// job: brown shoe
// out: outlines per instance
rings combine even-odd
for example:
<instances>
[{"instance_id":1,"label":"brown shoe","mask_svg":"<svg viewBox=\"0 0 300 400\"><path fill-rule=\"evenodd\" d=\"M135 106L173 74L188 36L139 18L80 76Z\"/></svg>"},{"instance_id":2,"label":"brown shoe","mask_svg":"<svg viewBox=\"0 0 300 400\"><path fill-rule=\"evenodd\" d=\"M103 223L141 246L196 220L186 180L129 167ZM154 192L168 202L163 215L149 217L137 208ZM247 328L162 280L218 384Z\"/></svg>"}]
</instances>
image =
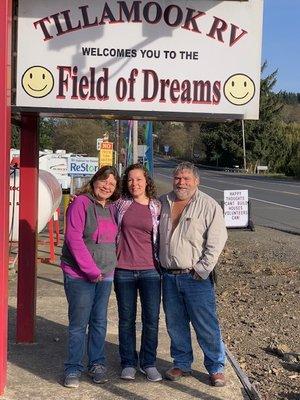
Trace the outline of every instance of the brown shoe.
<instances>
[{"instance_id":1,"label":"brown shoe","mask_svg":"<svg viewBox=\"0 0 300 400\"><path fill-rule=\"evenodd\" d=\"M210 374L210 381L212 386L218 387L222 387L226 385L226 382L224 373L213 373L215 374Z\"/></svg>"},{"instance_id":2,"label":"brown shoe","mask_svg":"<svg viewBox=\"0 0 300 400\"><path fill-rule=\"evenodd\" d=\"M169 380L173 381L177 381L181 379L182 377L191 375L191 374L190 370L189 372L184 371L179 368L175 367L172 368L165 372L165 377Z\"/></svg>"}]
</instances>

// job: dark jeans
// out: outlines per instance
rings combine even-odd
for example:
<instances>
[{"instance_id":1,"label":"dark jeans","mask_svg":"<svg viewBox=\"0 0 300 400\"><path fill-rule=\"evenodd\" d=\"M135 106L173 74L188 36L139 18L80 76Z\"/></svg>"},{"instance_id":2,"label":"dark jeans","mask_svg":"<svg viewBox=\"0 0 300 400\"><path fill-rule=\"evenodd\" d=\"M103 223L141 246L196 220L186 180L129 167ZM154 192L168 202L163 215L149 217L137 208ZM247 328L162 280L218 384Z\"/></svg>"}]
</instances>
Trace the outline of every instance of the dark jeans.
<instances>
[{"instance_id":1,"label":"dark jeans","mask_svg":"<svg viewBox=\"0 0 300 400\"><path fill-rule=\"evenodd\" d=\"M112 283L111 281L104 281L96 283L92 283L81 279L77 279L64 274L64 287L69 306L68 308L69 324L68 358L65 364L65 373L79 373L84 370L82 360L84 356L85 348L86 329L88 328L87 353L88 355L88 368L95 364L100 364L105 365L105 359L104 348L107 325L107 312L108 304Z\"/></svg>"},{"instance_id":2,"label":"dark jeans","mask_svg":"<svg viewBox=\"0 0 300 400\"><path fill-rule=\"evenodd\" d=\"M158 341L158 330L161 295L161 278L156 269L134 271L122 269L116 269L115 274L114 285L118 304L119 322L119 349L122 368L129 367L137 367L139 359L140 368L146 368L151 366L155 366ZM142 327L141 346L139 356L136 350L136 327L137 299L138 293L140 298L142 314Z\"/></svg>"},{"instance_id":3,"label":"dark jeans","mask_svg":"<svg viewBox=\"0 0 300 400\"><path fill-rule=\"evenodd\" d=\"M193 360L193 354L191 338L190 323L191 323L196 333L198 342L204 353L204 364L207 370L210 374L224 371L225 353L218 320L216 310L214 286L211 279L201 280L195 280L191 274L173 275L164 272L163 277L163 302L166 319L167 330L171 339L171 355L174 361L174 367L178 367L184 371L190 371Z\"/></svg>"}]
</instances>

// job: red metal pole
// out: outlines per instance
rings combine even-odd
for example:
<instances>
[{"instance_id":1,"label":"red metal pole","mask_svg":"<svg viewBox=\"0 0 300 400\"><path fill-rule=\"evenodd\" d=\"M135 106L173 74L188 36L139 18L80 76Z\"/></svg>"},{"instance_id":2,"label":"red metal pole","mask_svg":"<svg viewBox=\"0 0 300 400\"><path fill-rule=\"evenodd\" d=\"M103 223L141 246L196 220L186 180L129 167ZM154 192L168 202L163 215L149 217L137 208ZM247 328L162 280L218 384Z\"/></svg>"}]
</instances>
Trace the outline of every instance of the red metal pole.
<instances>
[{"instance_id":1,"label":"red metal pole","mask_svg":"<svg viewBox=\"0 0 300 400\"><path fill-rule=\"evenodd\" d=\"M10 107L11 101L10 74L11 45L12 0L2 0L0 3L0 35L1 39L0 54L0 141L1 145L0 152L0 249L0 396L4 393L7 380L7 324L8 302L8 241L9 223L8 219L9 211L9 173L10 151L10 124L11 112Z\"/></svg>"},{"instance_id":2,"label":"red metal pole","mask_svg":"<svg viewBox=\"0 0 300 400\"><path fill-rule=\"evenodd\" d=\"M50 255L49 259L50 263L54 263L55 261L55 252L54 233L54 224L53 215L50 220L48 222L49 243L49 255Z\"/></svg>"},{"instance_id":3,"label":"red metal pole","mask_svg":"<svg viewBox=\"0 0 300 400\"><path fill-rule=\"evenodd\" d=\"M56 239L56 243L55 241L56 246L59 246L60 244L60 233L59 220L60 210L61 209L57 208L53 216L55 227Z\"/></svg>"},{"instance_id":4,"label":"red metal pole","mask_svg":"<svg viewBox=\"0 0 300 400\"><path fill-rule=\"evenodd\" d=\"M16 339L17 343L33 343L35 339L36 294L37 237L38 193L38 118L37 114L21 114L21 140L20 163L20 187L19 228L19 251L18 274L17 313L17 318Z\"/></svg>"}]
</instances>

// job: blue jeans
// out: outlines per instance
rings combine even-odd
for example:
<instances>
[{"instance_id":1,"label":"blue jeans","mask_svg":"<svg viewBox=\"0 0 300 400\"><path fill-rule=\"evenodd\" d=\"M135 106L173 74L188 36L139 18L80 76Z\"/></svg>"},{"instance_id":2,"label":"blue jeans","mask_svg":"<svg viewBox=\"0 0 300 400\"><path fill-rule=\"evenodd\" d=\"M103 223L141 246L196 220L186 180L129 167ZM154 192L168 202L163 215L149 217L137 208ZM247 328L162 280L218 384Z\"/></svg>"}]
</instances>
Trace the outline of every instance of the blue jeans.
<instances>
[{"instance_id":1,"label":"blue jeans","mask_svg":"<svg viewBox=\"0 0 300 400\"><path fill-rule=\"evenodd\" d=\"M193 361L193 354L191 338L190 323L191 323L196 333L198 343L204 354L204 364L209 374L223 372L225 361L225 352L220 329L217 317L216 310L214 286L210 278L203 280L195 280L191 274L172 275L164 272L163 277L163 304L166 317L166 323L168 332L171 339L171 355L174 362L174 366L186 372L191 370L191 365Z\"/></svg>"},{"instance_id":2,"label":"blue jeans","mask_svg":"<svg viewBox=\"0 0 300 400\"><path fill-rule=\"evenodd\" d=\"M155 269L134 271L122 269L116 269L114 283L118 306L119 320L119 350L122 368L129 367L137 367L139 361L140 368L146 368L151 366L155 366L158 341L158 333L159 317L161 297L161 278L159 274ZM136 350L136 328L137 298L138 292L140 298L142 314L142 327L141 346L139 356Z\"/></svg>"},{"instance_id":3,"label":"blue jeans","mask_svg":"<svg viewBox=\"0 0 300 400\"><path fill-rule=\"evenodd\" d=\"M68 353L68 358L65 364L65 373L76 373L80 374L84 369L82 361L84 356L85 348L86 330L88 326L87 355L88 353L88 369L95 364L100 364L105 365L105 359L104 348L107 325L107 312L108 304L112 283L111 281L105 281L94 283L82 279L72 278L64 273L64 286L66 295L68 302L69 330Z\"/></svg>"}]
</instances>

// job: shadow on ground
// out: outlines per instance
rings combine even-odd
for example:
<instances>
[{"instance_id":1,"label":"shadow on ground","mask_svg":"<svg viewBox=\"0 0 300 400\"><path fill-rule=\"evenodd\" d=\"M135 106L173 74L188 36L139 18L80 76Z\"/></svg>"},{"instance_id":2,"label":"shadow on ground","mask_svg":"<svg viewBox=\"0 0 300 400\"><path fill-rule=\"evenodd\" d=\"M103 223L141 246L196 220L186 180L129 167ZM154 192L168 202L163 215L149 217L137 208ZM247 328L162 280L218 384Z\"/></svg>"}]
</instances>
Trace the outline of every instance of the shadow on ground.
<instances>
[{"instance_id":1,"label":"shadow on ground","mask_svg":"<svg viewBox=\"0 0 300 400\"><path fill-rule=\"evenodd\" d=\"M63 365L66 353L67 333L67 328L65 325L37 316L36 321L37 330L36 343L32 344L15 344L16 309L13 307L9 307L9 361L12 365L30 373L34 376L53 384L57 384L58 393L63 390L62 385ZM181 398L180 393L186 397L183 398L196 398L204 400L218 400L221 398L205 393L197 388L189 386L186 381L178 382L172 382L165 380L159 383L146 383L145 378L142 374L137 374L137 378L132 384L119 379L120 368L118 354L117 335L109 334L106 348L109 382L101 386L101 390L119 398L139 400L146 400L154 397L147 397L156 387L158 397L154 398L162 398L167 391L175 391L177 397L172 396L167 398L177 399ZM199 371L193 371L193 378L188 379L197 380L200 387L209 385L207 374ZM168 361L158 357L157 365L162 372L168 369L173 365ZM83 384L91 381L84 374L82 378ZM141 385L145 386L144 394L141 394ZM91 386L95 389L95 384ZM244 395L242 398L247 399Z\"/></svg>"}]
</instances>

